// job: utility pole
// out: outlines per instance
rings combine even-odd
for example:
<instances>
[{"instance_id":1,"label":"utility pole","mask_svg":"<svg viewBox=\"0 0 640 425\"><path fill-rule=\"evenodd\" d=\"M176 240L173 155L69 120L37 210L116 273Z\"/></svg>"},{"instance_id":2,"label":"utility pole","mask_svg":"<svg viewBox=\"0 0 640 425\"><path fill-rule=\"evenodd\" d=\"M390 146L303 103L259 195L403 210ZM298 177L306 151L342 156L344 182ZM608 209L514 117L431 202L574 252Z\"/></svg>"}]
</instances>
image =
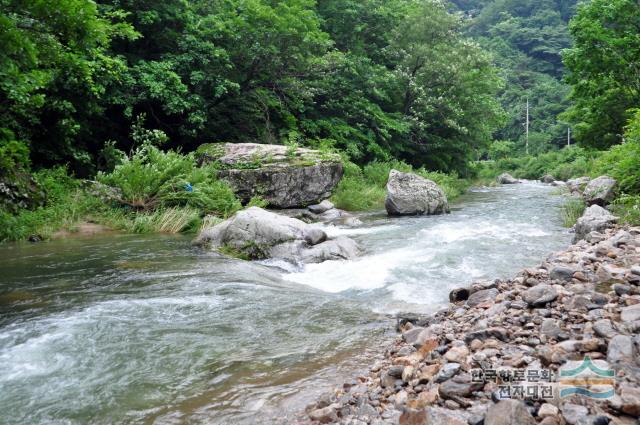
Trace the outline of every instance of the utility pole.
<instances>
[{"instance_id":1,"label":"utility pole","mask_svg":"<svg viewBox=\"0 0 640 425\"><path fill-rule=\"evenodd\" d=\"M570 146L571 144L571 131L570 127L568 127L567 136L567 146Z\"/></svg>"},{"instance_id":2,"label":"utility pole","mask_svg":"<svg viewBox=\"0 0 640 425\"><path fill-rule=\"evenodd\" d=\"M527 97L526 106L526 145L525 147L527 156L529 153L529 100Z\"/></svg>"}]
</instances>

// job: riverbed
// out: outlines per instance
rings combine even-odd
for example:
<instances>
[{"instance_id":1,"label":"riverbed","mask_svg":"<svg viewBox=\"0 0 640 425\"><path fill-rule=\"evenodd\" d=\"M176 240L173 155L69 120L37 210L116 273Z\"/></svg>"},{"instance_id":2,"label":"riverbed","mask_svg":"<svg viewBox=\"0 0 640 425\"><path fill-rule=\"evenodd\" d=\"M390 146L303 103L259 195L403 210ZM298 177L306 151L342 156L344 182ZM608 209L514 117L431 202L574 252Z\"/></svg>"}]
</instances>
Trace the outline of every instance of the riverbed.
<instances>
[{"instance_id":1,"label":"riverbed","mask_svg":"<svg viewBox=\"0 0 640 425\"><path fill-rule=\"evenodd\" d=\"M357 240L364 254L352 262L330 262L298 268L273 262L253 263L224 258L191 246L189 237L119 235L61 240L37 244L7 244L0 247L0 398L1 424L102 423L168 424L179 423L252 424L286 423L322 392L364 370L393 336L393 314L397 312L432 312L447 304L449 290L475 280L507 277L524 267L536 265L548 254L568 245L572 236L562 227L559 208L564 199L554 193L555 188L533 182L519 185L474 189L452 204L452 214L433 217L388 218L380 212L360 216L364 224L356 228L326 227L329 235L344 234Z\"/></svg>"}]
</instances>

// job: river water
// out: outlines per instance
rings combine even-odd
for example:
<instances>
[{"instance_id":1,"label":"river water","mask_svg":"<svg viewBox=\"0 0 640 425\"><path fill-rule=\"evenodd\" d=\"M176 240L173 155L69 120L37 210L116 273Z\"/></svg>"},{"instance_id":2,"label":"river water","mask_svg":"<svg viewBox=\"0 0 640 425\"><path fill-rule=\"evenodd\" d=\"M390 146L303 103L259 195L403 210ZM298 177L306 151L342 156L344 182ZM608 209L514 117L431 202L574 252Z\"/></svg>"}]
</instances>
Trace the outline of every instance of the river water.
<instances>
[{"instance_id":1,"label":"river water","mask_svg":"<svg viewBox=\"0 0 640 425\"><path fill-rule=\"evenodd\" d=\"M364 250L362 257L352 262L328 262L286 272L274 266L222 258L191 246L187 237L114 235L84 239L69 239L37 244L6 244L0 247L0 424L89 423L173 424L190 423L222 424L285 423L320 393L364 370L393 336L391 313L403 311L430 312L447 304L449 290L478 279L508 277L521 268L538 264L544 256L569 244L570 236L561 225L559 207L564 200L545 185L529 183L522 185L473 190L454 203L451 215L389 219L381 213L362 216L364 224L357 228L327 227L328 234L353 236Z\"/></svg>"}]
</instances>

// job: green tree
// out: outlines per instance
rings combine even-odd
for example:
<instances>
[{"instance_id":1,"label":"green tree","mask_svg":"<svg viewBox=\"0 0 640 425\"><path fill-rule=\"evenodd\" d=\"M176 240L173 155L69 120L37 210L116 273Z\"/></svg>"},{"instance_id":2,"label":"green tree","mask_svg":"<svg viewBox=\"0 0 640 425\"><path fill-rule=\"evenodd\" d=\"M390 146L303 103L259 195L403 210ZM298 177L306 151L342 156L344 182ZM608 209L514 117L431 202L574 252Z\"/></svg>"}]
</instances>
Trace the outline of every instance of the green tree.
<instances>
[{"instance_id":1,"label":"green tree","mask_svg":"<svg viewBox=\"0 0 640 425\"><path fill-rule=\"evenodd\" d=\"M574 47L565 52L564 59L569 72L567 80L572 86L571 96L576 104L563 115L565 119L575 124L575 137L584 145L603 149L621 142L625 124L631 117L631 108L640 106L640 4L634 0L594 0L580 6L577 14L571 21L570 30L574 40Z\"/></svg>"}]
</instances>

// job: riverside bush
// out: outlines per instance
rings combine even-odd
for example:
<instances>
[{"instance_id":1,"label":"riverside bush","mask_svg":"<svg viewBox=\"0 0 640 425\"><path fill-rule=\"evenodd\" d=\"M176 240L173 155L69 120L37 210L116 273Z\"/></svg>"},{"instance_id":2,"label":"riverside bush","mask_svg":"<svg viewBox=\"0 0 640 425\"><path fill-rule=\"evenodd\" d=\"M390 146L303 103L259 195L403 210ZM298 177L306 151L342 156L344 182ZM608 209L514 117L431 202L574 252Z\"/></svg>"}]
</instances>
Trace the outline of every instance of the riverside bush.
<instances>
[{"instance_id":1,"label":"riverside bush","mask_svg":"<svg viewBox=\"0 0 640 425\"><path fill-rule=\"evenodd\" d=\"M97 180L101 183L116 188L120 193L112 199L121 205L142 212L152 211L158 208L181 206L187 206L199 209L204 213L215 213L226 217L240 209L241 205L227 184L215 178L215 169L211 167L197 167L193 153L184 155L175 151L163 151L149 143L143 143L140 147L134 150L131 155L124 157L121 163L117 165L111 173L98 173Z\"/></svg>"}]
</instances>

